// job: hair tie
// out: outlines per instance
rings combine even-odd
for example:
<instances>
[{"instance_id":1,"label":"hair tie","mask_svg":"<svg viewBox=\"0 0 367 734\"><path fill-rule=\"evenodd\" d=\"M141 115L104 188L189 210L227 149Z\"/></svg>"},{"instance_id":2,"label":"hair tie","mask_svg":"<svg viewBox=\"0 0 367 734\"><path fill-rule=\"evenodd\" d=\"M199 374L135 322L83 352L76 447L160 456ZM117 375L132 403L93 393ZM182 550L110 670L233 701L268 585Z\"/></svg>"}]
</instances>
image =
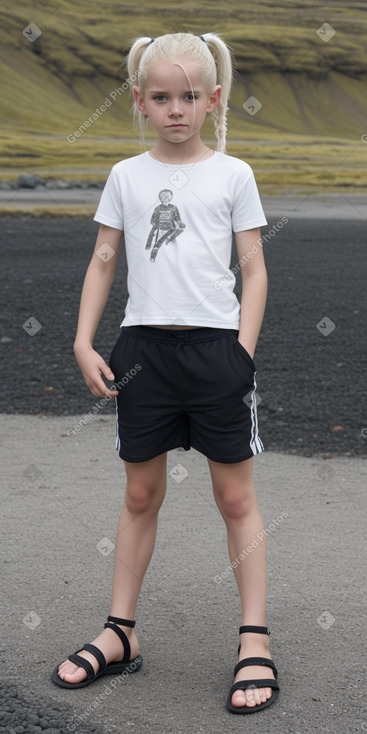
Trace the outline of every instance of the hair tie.
<instances>
[{"instance_id":1,"label":"hair tie","mask_svg":"<svg viewBox=\"0 0 367 734\"><path fill-rule=\"evenodd\" d=\"M150 43L152 43L156 40L154 38L151 38Z\"/></svg>"},{"instance_id":2,"label":"hair tie","mask_svg":"<svg viewBox=\"0 0 367 734\"><path fill-rule=\"evenodd\" d=\"M206 43L205 39L203 35L200 35L199 37L202 41Z\"/></svg>"}]
</instances>

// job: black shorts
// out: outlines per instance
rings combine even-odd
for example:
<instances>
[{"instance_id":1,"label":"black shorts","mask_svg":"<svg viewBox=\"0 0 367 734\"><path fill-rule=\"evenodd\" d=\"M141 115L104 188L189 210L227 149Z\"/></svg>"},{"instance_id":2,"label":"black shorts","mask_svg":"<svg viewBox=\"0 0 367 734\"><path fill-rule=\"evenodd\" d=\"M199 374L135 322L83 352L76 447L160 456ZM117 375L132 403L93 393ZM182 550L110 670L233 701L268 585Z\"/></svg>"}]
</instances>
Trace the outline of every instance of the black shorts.
<instances>
[{"instance_id":1,"label":"black shorts","mask_svg":"<svg viewBox=\"0 0 367 734\"><path fill-rule=\"evenodd\" d=\"M259 436L256 402L256 369L253 359L237 339L237 330L202 327L193 329L163 329L145 326L123 327L109 359L119 394L116 400L116 447L121 458L129 462L142 462L175 448L181 447L186 451L193 447L211 460L226 463L239 462L263 451L264 447Z\"/></svg>"}]
</instances>

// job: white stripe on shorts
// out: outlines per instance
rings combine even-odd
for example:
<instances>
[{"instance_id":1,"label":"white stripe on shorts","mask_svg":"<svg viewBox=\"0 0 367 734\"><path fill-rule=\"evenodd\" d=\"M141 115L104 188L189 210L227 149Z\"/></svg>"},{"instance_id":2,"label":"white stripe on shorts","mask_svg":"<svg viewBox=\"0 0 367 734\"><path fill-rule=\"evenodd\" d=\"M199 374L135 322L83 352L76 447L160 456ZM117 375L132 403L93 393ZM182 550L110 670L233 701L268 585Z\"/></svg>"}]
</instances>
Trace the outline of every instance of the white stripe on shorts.
<instances>
[{"instance_id":1,"label":"white stripe on shorts","mask_svg":"<svg viewBox=\"0 0 367 734\"><path fill-rule=\"evenodd\" d=\"M256 380L256 373L255 371L253 381L254 387L251 396L251 434L250 447L254 455L260 453L264 451L264 447L258 433L258 422L256 400L256 389L257 385Z\"/></svg>"},{"instance_id":2,"label":"white stripe on shorts","mask_svg":"<svg viewBox=\"0 0 367 734\"><path fill-rule=\"evenodd\" d=\"M116 433L115 444L115 448L119 453L120 449L120 444L119 429L118 414L118 410L117 399L115 396L116 421Z\"/></svg>"}]
</instances>

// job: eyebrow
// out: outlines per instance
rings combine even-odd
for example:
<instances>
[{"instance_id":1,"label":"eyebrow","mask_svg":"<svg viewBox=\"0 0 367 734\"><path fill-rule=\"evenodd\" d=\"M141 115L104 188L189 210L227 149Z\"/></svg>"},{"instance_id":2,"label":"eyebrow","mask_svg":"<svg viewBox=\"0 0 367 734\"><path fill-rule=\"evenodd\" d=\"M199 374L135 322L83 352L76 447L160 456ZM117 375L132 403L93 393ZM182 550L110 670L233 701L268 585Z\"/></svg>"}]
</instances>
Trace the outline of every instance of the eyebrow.
<instances>
[{"instance_id":1,"label":"eyebrow","mask_svg":"<svg viewBox=\"0 0 367 734\"><path fill-rule=\"evenodd\" d=\"M164 94L168 94L168 91L162 90L153 90L149 93L152 94L159 94L163 95ZM201 90L196 90L192 89L194 90L188 90L184 91L184 94L199 94Z\"/></svg>"}]
</instances>

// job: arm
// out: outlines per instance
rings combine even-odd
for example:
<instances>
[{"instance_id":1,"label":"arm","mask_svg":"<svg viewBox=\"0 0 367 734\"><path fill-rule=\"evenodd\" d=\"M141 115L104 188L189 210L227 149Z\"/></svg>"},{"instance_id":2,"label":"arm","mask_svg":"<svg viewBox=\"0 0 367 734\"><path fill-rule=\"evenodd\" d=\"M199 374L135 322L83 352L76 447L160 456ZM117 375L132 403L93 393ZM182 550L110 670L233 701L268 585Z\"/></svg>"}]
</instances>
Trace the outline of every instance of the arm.
<instances>
[{"instance_id":1,"label":"arm","mask_svg":"<svg viewBox=\"0 0 367 734\"><path fill-rule=\"evenodd\" d=\"M102 379L102 375L109 380L114 380L114 376L109 367L102 358L93 348L93 339L109 295L115 273L116 263L122 236L122 231L104 225L100 226L93 255L87 270L82 291L77 332L74 344L74 352L86 383L93 394L98 397L115 397L119 392L109 390ZM111 258L112 249L114 253ZM103 253L107 253L104 258Z\"/></svg>"},{"instance_id":2,"label":"arm","mask_svg":"<svg viewBox=\"0 0 367 734\"><path fill-rule=\"evenodd\" d=\"M251 356L253 358L265 310L267 291L267 274L260 237L260 228L238 232L235 235L239 263L241 263L242 291L240 318L240 325L238 339Z\"/></svg>"}]
</instances>

